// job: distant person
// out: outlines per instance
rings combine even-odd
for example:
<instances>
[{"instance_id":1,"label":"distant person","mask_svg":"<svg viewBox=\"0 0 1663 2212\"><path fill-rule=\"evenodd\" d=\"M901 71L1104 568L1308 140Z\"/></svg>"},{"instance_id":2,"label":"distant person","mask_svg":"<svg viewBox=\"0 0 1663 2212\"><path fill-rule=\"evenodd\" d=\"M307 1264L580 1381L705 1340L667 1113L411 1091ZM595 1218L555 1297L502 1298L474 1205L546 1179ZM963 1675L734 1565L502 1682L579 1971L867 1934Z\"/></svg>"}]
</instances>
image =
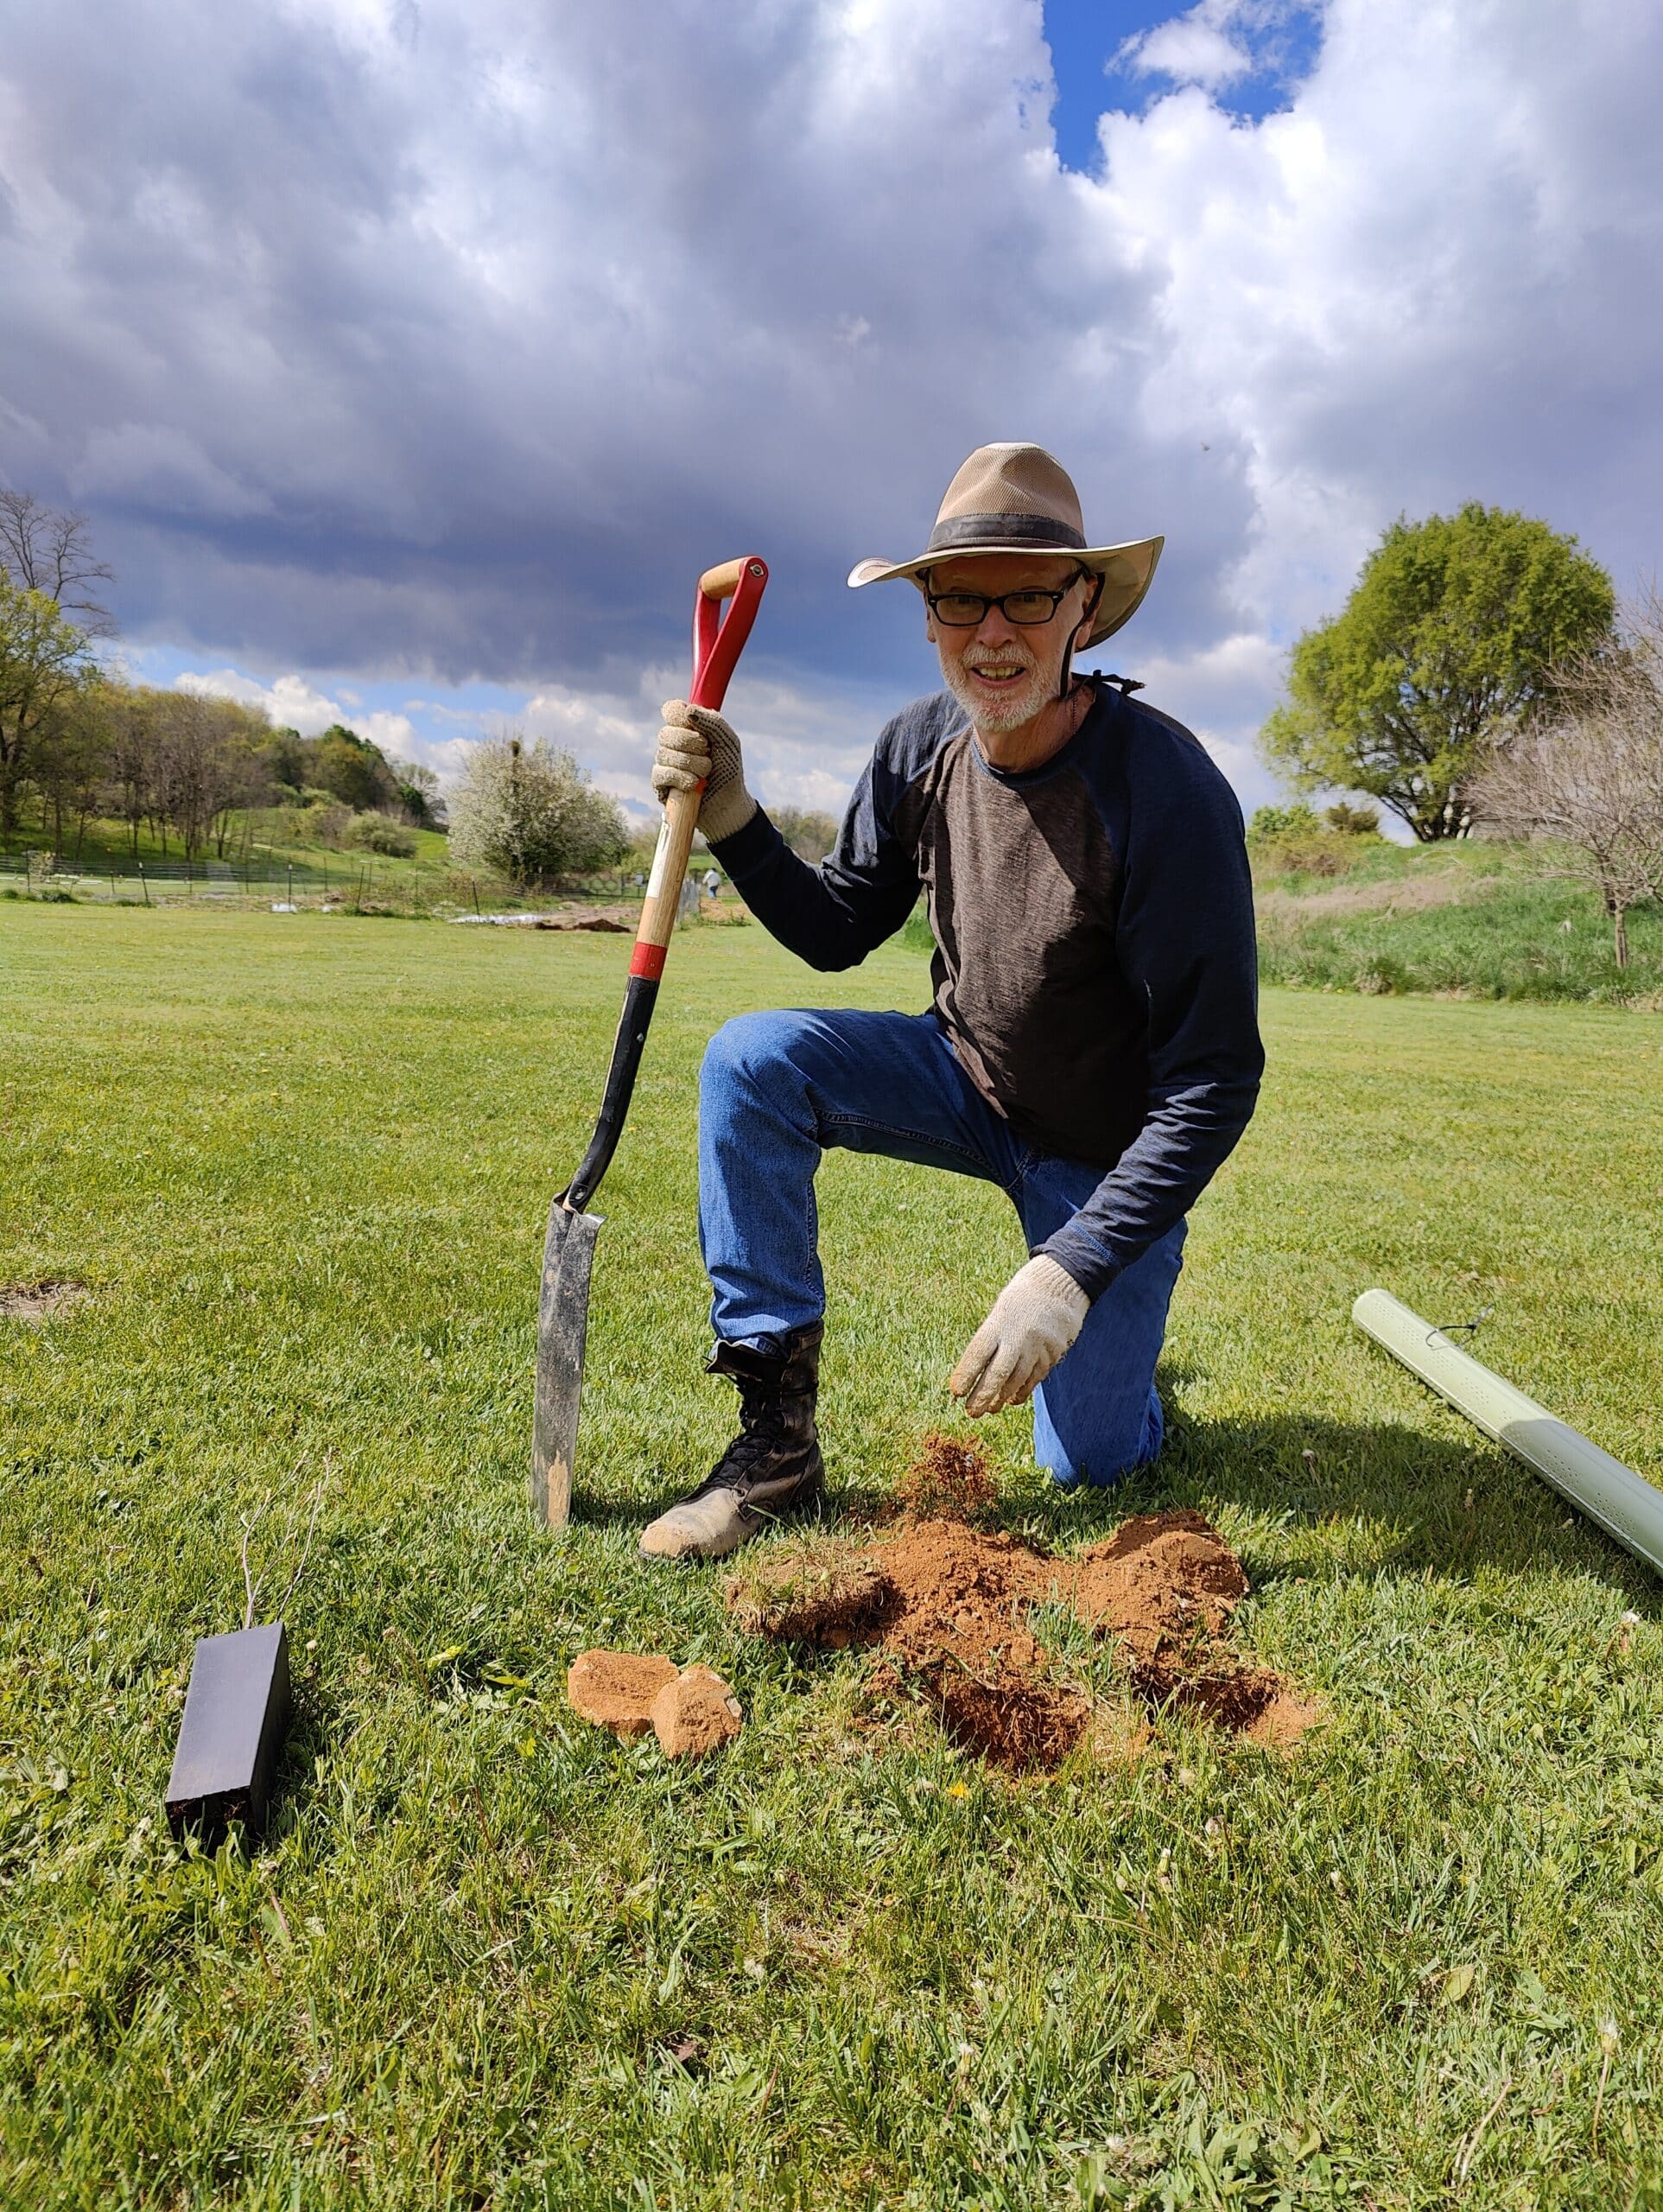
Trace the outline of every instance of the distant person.
<instances>
[{"instance_id":1,"label":"distant person","mask_svg":"<svg viewBox=\"0 0 1663 2212\"><path fill-rule=\"evenodd\" d=\"M703 879L703 888L707 896L714 901L717 899L722 878L714 867L708 870Z\"/></svg>"},{"instance_id":2,"label":"distant person","mask_svg":"<svg viewBox=\"0 0 1663 2212\"><path fill-rule=\"evenodd\" d=\"M1154 1378L1190 1209L1247 1126L1261 1076L1250 886L1241 813L1228 784L1194 736L1115 677L1071 674L1072 656L1117 632L1146 596L1163 539L1089 545L1074 486L1056 459L1032 445L999 444L973 453L949 486L924 553L906 562L862 561L850 585L903 577L919 589L945 689L908 707L886 727L855 790L834 853L816 869L794 854L745 786L739 737L719 714L676 701L665 707L652 783L661 797L705 783L698 826L748 907L784 945L820 969L847 969L899 929L923 891L936 944L932 1008L919 1015L843 1009L755 1013L727 1022L706 1051L700 1096L700 1224L716 1342L709 1369L738 1384L741 1428L707 1480L643 1533L649 1556L723 1556L782 1515L816 1506L824 1481L815 1416L825 1290L816 1246L814 1176L828 1146L891 1156L994 1181L1015 1204L1030 1255L993 1300L948 1383L978 1418L1033 1396L1034 1454L1061 1484L1110 1484L1159 1454L1165 1419Z\"/></svg>"}]
</instances>

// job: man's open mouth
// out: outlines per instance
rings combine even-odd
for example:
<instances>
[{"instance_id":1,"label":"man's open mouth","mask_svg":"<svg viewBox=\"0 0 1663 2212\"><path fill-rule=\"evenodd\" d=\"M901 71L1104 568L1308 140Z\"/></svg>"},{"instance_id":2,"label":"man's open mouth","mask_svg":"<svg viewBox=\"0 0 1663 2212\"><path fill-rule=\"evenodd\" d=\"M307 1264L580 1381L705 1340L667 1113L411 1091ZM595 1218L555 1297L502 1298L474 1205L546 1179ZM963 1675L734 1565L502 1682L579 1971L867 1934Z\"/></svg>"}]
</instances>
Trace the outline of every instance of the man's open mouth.
<instances>
[{"instance_id":1,"label":"man's open mouth","mask_svg":"<svg viewBox=\"0 0 1663 2212\"><path fill-rule=\"evenodd\" d=\"M994 664L987 666L971 665L968 672L981 682L996 685L1008 684L1021 680L1031 672L1026 664Z\"/></svg>"}]
</instances>

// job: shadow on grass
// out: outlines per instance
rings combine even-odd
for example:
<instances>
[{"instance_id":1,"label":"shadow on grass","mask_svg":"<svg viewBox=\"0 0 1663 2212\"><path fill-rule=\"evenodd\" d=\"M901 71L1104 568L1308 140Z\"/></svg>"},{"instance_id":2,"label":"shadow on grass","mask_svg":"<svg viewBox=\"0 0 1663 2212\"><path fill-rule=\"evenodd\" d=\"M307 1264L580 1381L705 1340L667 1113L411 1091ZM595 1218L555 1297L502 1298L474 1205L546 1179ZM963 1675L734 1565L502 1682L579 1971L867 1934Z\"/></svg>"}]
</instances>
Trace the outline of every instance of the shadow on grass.
<instances>
[{"instance_id":1,"label":"shadow on grass","mask_svg":"<svg viewBox=\"0 0 1663 2212\"><path fill-rule=\"evenodd\" d=\"M1181 1503L1213 1514L1229 1505L1289 1530L1321 1529L1326 1558L1345 1573L1436 1575L1464 1581L1482 1567L1513 1575L1547 1570L1594 1577L1651 1612L1663 1598L1658 1579L1507 1453L1478 1437L1468 1446L1398 1423L1356 1424L1290 1413L1247 1421L1193 1421L1170 1398L1166 1446L1156 1465L1109 1491L1045 1491L1023 1500L1025 1524L1061 1545L1091 1541L1133 1513ZM1241 1547L1254 1583L1262 1587L1285 1572L1307 1573L1264 1555L1250 1535Z\"/></svg>"},{"instance_id":2,"label":"shadow on grass","mask_svg":"<svg viewBox=\"0 0 1663 2212\"><path fill-rule=\"evenodd\" d=\"M1166 1445L1158 1462L1112 1488L1062 1491L1038 1475L1001 1493L999 1522L1064 1552L1108 1535L1131 1515L1183 1504L1214 1515L1231 1506L1283 1530L1320 1529L1324 1560L1345 1573L1437 1574L1464 1581L1483 1567L1514 1575L1546 1571L1596 1577L1647 1613L1663 1611L1660 1580L1508 1455L1476 1436L1469 1446L1399 1423L1356 1424L1290 1413L1247 1421L1193 1421L1173 1396L1183 1378L1162 1368L1169 1412ZM781 1531L818 1526L855 1537L893 1516L894 1484L833 1481L820 1522L784 1521ZM663 1497L650 1500L575 1495L571 1520L581 1527L640 1529L684 1492L668 1478ZM1309 1556L1286 1565L1286 1547L1268 1547L1247 1532L1240 1548L1255 1585L1263 1587L1286 1573L1308 1573Z\"/></svg>"}]
</instances>

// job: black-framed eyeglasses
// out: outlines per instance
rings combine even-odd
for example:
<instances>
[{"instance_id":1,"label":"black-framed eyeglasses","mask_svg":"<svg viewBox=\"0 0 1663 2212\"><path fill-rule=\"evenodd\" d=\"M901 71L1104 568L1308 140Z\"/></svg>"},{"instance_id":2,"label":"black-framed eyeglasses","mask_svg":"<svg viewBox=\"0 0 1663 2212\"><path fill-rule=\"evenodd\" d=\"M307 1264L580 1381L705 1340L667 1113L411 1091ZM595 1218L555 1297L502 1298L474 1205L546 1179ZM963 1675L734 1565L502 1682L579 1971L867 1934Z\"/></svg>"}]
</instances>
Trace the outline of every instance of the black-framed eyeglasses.
<instances>
[{"instance_id":1,"label":"black-framed eyeglasses","mask_svg":"<svg viewBox=\"0 0 1663 2212\"><path fill-rule=\"evenodd\" d=\"M1058 607L1081 578L1077 576L1060 590L1019 590L996 598L962 591L936 594L925 592L926 602L934 618L947 627L977 627L982 623L990 609L997 608L1007 621L1017 626L1043 626L1053 619Z\"/></svg>"}]
</instances>

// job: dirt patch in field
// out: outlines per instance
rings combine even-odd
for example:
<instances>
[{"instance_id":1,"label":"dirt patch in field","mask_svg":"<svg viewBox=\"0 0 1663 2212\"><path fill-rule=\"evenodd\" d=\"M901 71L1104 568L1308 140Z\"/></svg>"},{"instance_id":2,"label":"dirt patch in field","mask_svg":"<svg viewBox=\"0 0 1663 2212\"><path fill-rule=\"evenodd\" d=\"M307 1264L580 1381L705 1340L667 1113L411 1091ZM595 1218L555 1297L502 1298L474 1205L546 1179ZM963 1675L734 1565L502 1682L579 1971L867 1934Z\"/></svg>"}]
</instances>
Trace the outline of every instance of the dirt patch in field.
<instances>
[{"instance_id":1,"label":"dirt patch in field","mask_svg":"<svg viewBox=\"0 0 1663 2212\"><path fill-rule=\"evenodd\" d=\"M1202 1515L1184 1509L1131 1517L1113 1536L1067 1560L1049 1556L1008 1534L970 1526L995 1497L991 1474L975 1447L932 1435L902 1487L906 1507L897 1530L860 1549L824 1539L762 1558L728 1584L728 1605L740 1628L789 1642L841 1649L858 1642L876 1649L875 1693L886 1700L921 1694L955 1744L1014 1772L1054 1768L1089 1735L1105 1741L1092 1695L1065 1675L1032 1631L1031 1608L1049 1603L1066 1607L1114 1645L1129 1682L1152 1711L1177 1705L1259 1741L1286 1747L1319 1715L1276 1675L1238 1663L1224 1641L1231 1613L1249 1586L1240 1561ZM1136 1732L1115 1736L1126 1755L1136 1755Z\"/></svg>"},{"instance_id":2,"label":"dirt patch in field","mask_svg":"<svg viewBox=\"0 0 1663 2212\"><path fill-rule=\"evenodd\" d=\"M35 1325L63 1313L78 1305L90 1294L83 1284L67 1279L44 1279L37 1281L0 1284L0 1319L16 1319Z\"/></svg>"}]
</instances>

